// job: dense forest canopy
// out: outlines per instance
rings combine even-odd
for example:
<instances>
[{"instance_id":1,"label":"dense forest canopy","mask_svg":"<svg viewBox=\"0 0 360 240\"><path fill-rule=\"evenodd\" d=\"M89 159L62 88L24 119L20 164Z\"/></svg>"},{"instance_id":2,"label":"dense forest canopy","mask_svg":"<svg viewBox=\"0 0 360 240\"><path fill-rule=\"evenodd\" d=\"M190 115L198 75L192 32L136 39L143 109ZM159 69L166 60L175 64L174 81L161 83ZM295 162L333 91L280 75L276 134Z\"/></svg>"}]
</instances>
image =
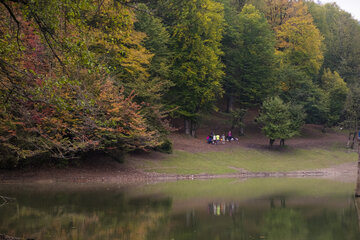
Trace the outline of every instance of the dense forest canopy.
<instances>
[{"instance_id":1,"label":"dense forest canopy","mask_svg":"<svg viewBox=\"0 0 360 240\"><path fill-rule=\"evenodd\" d=\"M38 158L69 159L76 158L89 151L122 152L137 150L171 150L171 144L167 138L170 129L168 119L183 118L186 133L194 135L202 113L218 109L217 102L222 100L227 101L227 108L220 111L232 111L236 108L260 107L264 103L264 110L273 108L272 103L283 106L283 116L302 116L297 122L315 123L330 127L345 121L348 128L357 129L358 107L352 100L358 91L360 71L360 23L334 4L319 4L312 1L291 0L55 0L0 0L0 167L13 167L29 159ZM287 138L299 133L299 125L295 126L284 135L278 138ZM295 124L287 121L287 127Z\"/></svg>"}]
</instances>

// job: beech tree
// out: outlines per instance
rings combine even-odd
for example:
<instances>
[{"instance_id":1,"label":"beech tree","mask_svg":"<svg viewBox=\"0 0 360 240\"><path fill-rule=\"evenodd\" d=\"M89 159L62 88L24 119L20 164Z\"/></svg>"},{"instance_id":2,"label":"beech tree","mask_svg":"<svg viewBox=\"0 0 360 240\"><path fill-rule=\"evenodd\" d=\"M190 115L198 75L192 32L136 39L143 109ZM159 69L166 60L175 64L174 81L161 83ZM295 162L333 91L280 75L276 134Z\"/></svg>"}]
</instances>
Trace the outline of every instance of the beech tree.
<instances>
[{"instance_id":1,"label":"beech tree","mask_svg":"<svg viewBox=\"0 0 360 240\"><path fill-rule=\"evenodd\" d=\"M328 110L329 108L327 119L326 126L331 127L338 123L342 114L344 110L346 100L349 89L348 89L347 85L337 72L333 72L329 69L325 69L325 70L321 79L321 86L323 90L327 93L328 101Z\"/></svg>"},{"instance_id":2,"label":"beech tree","mask_svg":"<svg viewBox=\"0 0 360 240\"><path fill-rule=\"evenodd\" d=\"M288 102L292 104L304 106L303 107L306 113L306 122L316 124L322 124L326 123L329 110L328 98L326 92L316 84L314 83L309 75L294 66L285 65L278 70L276 76L280 86L279 91L280 91L279 95L283 101Z\"/></svg>"},{"instance_id":3,"label":"beech tree","mask_svg":"<svg viewBox=\"0 0 360 240\"><path fill-rule=\"evenodd\" d=\"M148 71L150 75L150 78L154 78L161 83L162 87L158 89L162 91L162 93L166 93L171 85L170 76L171 58L172 54L169 48L170 42L170 35L167 29L164 25L161 19L152 15L150 9L144 4L138 4L136 8L136 21L134 24L137 31L143 32L147 35L142 39L142 43L146 49L150 51L153 55L150 61L150 65Z\"/></svg>"},{"instance_id":4,"label":"beech tree","mask_svg":"<svg viewBox=\"0 0 360 240\"><path fill-rule=\"evenodd\" d=\"M278 28L280 26L285 23L288 19L294 15L296 11L296 7L293 5L296 5L297 1L291 0L264 0L263 2L265 3L263 7L263 11L264 11L269 23L272 27L274 29Z\"/></svg>"},{"instance_id":5,"label":"beech tree","mask_svg":"<svg viewBox=\"0 0 360 240\"><path fill-rule=\"evenodd\" d=\"M347 96L344 113L345 117L345 120L341 123L344 128L349 130L349 133L347 146L353 149L359 129L360 109L360 88L357 86L353 86L350 90Z\"/></svg>"},{"instance_id":6,"label":"beech tree","mask_svg":"<svg viewBox=\"0 0 360 240\"><path fill-rule=\"evenodd\" d=\"M276 85L273 76L273 71L275 64L274 46L275 42L275 37L271 29L264 16L252 5L245 5L240 13L236 15L232 27L228 29L223 48L225 52L224 61L226 65L226 87L228 94L243 105L248 106L259 104L265 99L268 94L274 91Z\"/></svg>"},{"instance_id":7,"label":"beech tree","mask_svg":"<svg viewBox=\"0 0 360 240\"><path fill-rule=\"evenodd\" d=\"M278 42L276 47L278 51L278 53L282 58L283 63L292 65L307 73L308 75L313 77L318 74L323 62L323 44L322 46L323 37L320 32L314 24L312 16L308 12L306 5L300 1L299 3L293 3L297 5L296 13L283 24L278 27L276 31Z\"/></svg>"},{"instance_id":8,"label":"beech tree","mask_svg":"<svg viewBox=\"0 0 360 240\"><path fill-rule=\"evenodd\" d=\"M328 68L339 73L346 83L352 85L358 83L358 79L360 68L360 58L358 57L360 53L360 23L348 13L342 10L335 3L320 5L309 1L307 3L310 12L314 18L314 22L324 37L324 43L326 47L324 53L324 68Z\"/></svg>"},{"instance_id":9,"label":"beech tree","mask_svg":"<svg viewBox=\"0 0 360 240\"><path fill-rule=\"evenodd\" d=\"M223 6L219 3L209 0L198 0L194 1L180 0L172 1L162 0L157 3L162 13L166 15L165 21L169 28L172 40L171 46L173 53L173 63L170 76L174 84L170 89L167 98L170 107L176 109L176 114L185 119L185 133L195 135L195 130L197 125L198 115L201 111L212 109L216 100L222 97L223 91L221 82L224 75L223 69L223 65L220 60L221 51L220 46L223 30L224 20Z\"/></svg>"},{"instance_id":10,"label":"beech tree","mask_svg":"<svg viewBox=\"0 0 360 240\"><path fill-rule=\"evenodd\" d=\"M301 106L292 106L288 103L284 103L279 97L272 97L265 100L262 105L259 116L257 119L258 123L262 125L262 130L269 139L269 141L271 147L276 139L280 139L280 145L283 146L285 145L285 140L300 134L300 130L304 122L305 114Z\"/></svg>"},{"instance_id":11,"label":"beech tree","mask_svg":"<svg viewBox=\"0 0 360 240\"><path fill-rule=\"evenodd\" d=\"M125 5L109 0L95 3L84 0L79 2L55 1L32 1L31 4L25 1L0 1L1 14L0 19L0 122L0 167L13 167L23 160L42 156L68 160L78 156L84 152L100 150L107 152L117 149L123 152L139 149L147 150L161 144L158 132L150 129L142 113L144 105L134 102L135 95L126 89L122 81L116 73L115 67L137 71L145 76L147 71L142 69L152 55L141 48L139 40L141 34L134 31L131 17L133 13ZM135 56L142 51L144 54L139 62L135 61ZM128 59L132 59L131 67Z\"/></svg>"}]
</instances>

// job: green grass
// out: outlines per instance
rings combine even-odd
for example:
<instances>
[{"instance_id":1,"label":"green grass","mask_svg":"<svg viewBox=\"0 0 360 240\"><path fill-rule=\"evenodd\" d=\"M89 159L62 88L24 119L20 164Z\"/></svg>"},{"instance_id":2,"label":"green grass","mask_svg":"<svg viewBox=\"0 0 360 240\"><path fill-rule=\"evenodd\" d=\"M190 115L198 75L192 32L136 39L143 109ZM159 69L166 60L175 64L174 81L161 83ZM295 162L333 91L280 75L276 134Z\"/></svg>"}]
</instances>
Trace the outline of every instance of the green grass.
<instances>
[{"instance_id":1,"label":"green grass","mask_svg":"<svg viewBox=\"0 0 360 240\"><path fill-rule=\"evenodd\" d=\"M145 171L172 174L199 174L203 173L212 174L222 174L238 172L238 167L252 172L278 172L302 170L309 170L328 167L344 163L353 162L357 161L357 153L347 153L342 150L336 149L331 150L319 149L289 149L282 151L272 151L248 149L237 149L235 150L227 150L220 152L192 153L181 151L176 151L166 159L160 160L148 160L143 162L139 167Z\"/></svg>"}]
</instances>

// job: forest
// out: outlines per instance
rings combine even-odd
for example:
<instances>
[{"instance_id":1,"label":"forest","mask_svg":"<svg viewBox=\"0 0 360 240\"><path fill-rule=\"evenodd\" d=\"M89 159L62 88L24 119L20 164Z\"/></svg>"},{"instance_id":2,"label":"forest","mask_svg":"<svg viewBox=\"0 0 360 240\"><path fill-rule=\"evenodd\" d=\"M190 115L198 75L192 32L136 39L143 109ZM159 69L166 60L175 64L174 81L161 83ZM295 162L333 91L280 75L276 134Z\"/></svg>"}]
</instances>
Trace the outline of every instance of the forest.
<instances>
[{"instance_id":1,"label":"forest","mask_svg":"<svg viewBox=\"0 0 360 240\"><path fill-rule=\"evenodd\" d=\"M171 142L167 137L174 129L171 123L175 118L183 121L185 134L195 136L203 114L215 111L232 112L235 117L235 125L241 126L242 116L249 108L260 108L260 114L257 120L270 142L275 139L287 139L299 134L303 124L322 124L324 129L339 125L353 133L357 131L360 112L360 22L334 4L319 4L312 1L293 0L50 0L0 0L0 168L14 168L40 158L66 163L92 152L103 152L117 157L132 151L171 151Z\"/></svg>"}]
</instances>

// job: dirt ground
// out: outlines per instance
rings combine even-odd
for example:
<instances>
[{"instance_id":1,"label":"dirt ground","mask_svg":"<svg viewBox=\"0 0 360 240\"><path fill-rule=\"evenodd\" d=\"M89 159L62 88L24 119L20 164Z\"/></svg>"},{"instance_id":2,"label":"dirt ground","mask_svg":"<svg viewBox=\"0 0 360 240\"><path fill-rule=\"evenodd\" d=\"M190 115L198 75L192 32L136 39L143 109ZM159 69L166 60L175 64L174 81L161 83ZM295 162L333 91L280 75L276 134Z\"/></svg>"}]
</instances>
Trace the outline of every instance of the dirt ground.
<instances>
[{"instance_id":1,"label":"dirt ground","mask_svg":"<svg viewBox=\"0 0 360 240\"><path fill-rule=\"evenodd\" d=\"M245 118L245 136L238 136L238 129L233 130L233 135L240 140L228 144L224 144L213 145L205 144L207 135L209 135L212 131L216 134L227 134L231 126L221 113L211 115L212 119L205 121L197 131L197 138L193 138L180 133L174 133L170 137L174 144L174 148L176 149L193 152L221 151L225 148L233 148L242 147L258 149L268 149L269 141L261 132L260 127L256 124L255 119L257 115L256 109L248 112ZM325 133L323 133L323 126L310 124L306 124L303 128L300 136L286 140L286 145L290 147L299 148L328 148L334 146L334 145L345 146L347 142L347 137L345 134L337 132L331 129L327 129ZM279 144L279 140L276 140L274 144L274 149L276 150Z\"/></svg>"},{"instance_id":2,"label":"dirt ground","mask_svg":"<svg viewBox=\"0 0 360 240\"><path fill-rule=\"evenodd\" d=\"M133 161L140 161L147 159L161 159L167 155L155 152L149 153L135 154L128 156L132 161L127 161L123 164L118 163L106 156L95 155L90 157L76 166L65 168L44 167L39 169L5 170L0 170L0 183L16 183L27 182L42 183L65 182L79 183L94 182L106 182L126 184L183 179L210 178L220 178L239 177L243 178L256 177L319 177L335 179L343 181L355 181L357 174L357 163L349 163L325 169L321 169L310 171L282 172L274 172L252 173L241 170L237 173L224 175L210 175L206 174L185 176L181 175L169 175L143 172L134 166ZM206 136L212 131L220 134L227 133L230 124L225 120L223 116L215 115L209 122L204 122L197 132L197 138L193 138L179 133L173 133L170 137L174 145L174 149L192 152L222 151L229 148L239 148L268 149L268 139L261 132L259 128L254 121L256 114L256 110L247 114L246 121L245 136L239 137L239 141L223 144L214 145L206 143ZM345 146L348 138L343 134L330 130L325 133L322 132L322 126L314 125L305 125L300 137L293 138L286 141L287 146L293 148L327 148L335 146ZM277 146L279 142L275 142L274 150L282 150ZM237 136L236 131L233 131L233 135Z\"/></svg>"}]
</instances>

